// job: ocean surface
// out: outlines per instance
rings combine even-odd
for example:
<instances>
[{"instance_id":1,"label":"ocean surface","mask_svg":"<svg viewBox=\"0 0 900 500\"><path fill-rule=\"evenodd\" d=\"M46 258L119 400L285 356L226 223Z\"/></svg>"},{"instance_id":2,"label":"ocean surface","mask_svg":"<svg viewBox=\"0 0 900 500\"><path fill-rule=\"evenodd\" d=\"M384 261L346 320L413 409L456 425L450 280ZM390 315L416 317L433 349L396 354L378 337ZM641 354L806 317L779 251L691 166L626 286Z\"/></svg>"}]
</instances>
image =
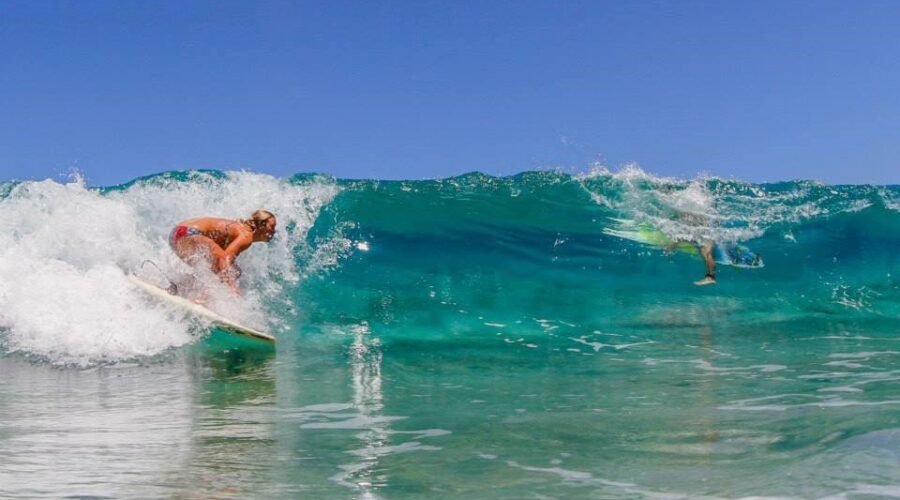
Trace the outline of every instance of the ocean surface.
<instances>
[{"instance_id":1,"label":"ocean surface","mask_svg":"<svg viewBox=\"0 0 900 500\"><path fill-rule=\"evenodd\" d=\"M338 180L317 174L280 178L249 172L170 172L97 189L80 181L0 182L0 498L695 498L699 497L900 498L900 186L833 186L807 181L761 184L711 178L663 179L635 168L578 175L533 171L505 178L476 174L431 181ZM255 244L240 257L242 297L233 297L207 275L212 309L278 336L276 349L236 338L143 295L124 278L130 272L158 282L190 272L169 250L166 238L176 221L197 216L245 217L260 207L278 215L278 233L270 244ZM753 269L719 266L716 286L694 287L705 271L699 257L605 234L624 221L647 224L678 240L741 243L761 255L766 266Z\"/></svg>"}]
</instances>

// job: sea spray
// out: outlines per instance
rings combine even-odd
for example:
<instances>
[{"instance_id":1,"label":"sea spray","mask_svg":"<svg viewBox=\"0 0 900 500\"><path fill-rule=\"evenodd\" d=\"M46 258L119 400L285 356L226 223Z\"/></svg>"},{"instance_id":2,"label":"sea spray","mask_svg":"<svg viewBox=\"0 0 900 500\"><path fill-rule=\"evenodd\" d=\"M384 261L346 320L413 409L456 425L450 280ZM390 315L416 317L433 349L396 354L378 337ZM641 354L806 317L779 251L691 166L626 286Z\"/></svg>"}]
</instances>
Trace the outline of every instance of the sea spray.
<instances>
[{"instance_id":1,"label":"sea spray","mask_svg":"<svg viewBox=\"0 0 900 500\"><path fill-rule=\"evenodd\" d=\"M304 238L319 209L339 191L333 182L292 183L263 175L238 172L228 174L195 172L182 174L163 174L110 189L88 189L80 178L64 184L48 180L15 184L0 202L0 325L7 331L6 349L39 356L52 362L86 364L152 355L192 341L191 324L184 315L148 300L125 281L125 273L144 273L165 283L166 276L191 271L169 250L167 234L178 220L205 215L240 218L261 207L279 214L279 235L269 245L254 245L239 261L245 272L245 293L239 300L219 290L211 307L228 311L231 317L257 325L266 325L270 308L280 307L281 285L299 280L294 254L304 244Z\"/></svg>"}]
</instances>

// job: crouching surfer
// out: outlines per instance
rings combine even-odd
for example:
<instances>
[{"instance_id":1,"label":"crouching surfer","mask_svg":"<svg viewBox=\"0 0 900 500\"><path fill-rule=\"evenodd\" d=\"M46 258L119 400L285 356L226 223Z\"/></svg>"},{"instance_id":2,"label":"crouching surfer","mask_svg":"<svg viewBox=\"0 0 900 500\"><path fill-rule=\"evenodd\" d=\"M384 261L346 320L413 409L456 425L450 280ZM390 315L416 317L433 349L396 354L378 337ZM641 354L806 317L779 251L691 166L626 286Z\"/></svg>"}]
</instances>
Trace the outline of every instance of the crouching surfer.
<instances>
[{"instance_id":1,"label":"crouching surfer","mask_svg":"<svg viewBox=\"0 0 900 500\"><path fill-rule=\"evenodd\" d=\"M276 218L272 213L265 210L257 210L247 219L229 219L209 217L193 218L179 222L170 234L169 241L176 255L192 267L204 267L210 269L235 293L239 293L237 282L241 272L234 260L254 242L269 242L274 235L276 227Z\"/></svg>"}]
</instances>

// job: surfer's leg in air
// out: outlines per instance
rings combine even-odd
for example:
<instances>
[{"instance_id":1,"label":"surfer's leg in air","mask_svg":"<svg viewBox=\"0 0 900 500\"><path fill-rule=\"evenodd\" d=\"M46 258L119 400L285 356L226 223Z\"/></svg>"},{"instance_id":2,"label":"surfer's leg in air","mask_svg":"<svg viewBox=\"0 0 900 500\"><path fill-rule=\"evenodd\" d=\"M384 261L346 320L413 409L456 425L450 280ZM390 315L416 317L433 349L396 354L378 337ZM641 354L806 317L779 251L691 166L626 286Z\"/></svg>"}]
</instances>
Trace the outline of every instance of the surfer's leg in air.
<instances>
[{"instance_id":1,"label":"surfer's leg in air","mask_svg":"<svg viewBox=\"0 0 900 500\"><path fill-rule=\"evenodd\" d=\"M711 285L716 283L715 272L716 263L713 254L713 242L710 241L705 243L704 245L700 247L700 252L705 262L706 268L706 274L704 278L694 282L695 285L700 286Z\"/></svg>"}]
</instances>

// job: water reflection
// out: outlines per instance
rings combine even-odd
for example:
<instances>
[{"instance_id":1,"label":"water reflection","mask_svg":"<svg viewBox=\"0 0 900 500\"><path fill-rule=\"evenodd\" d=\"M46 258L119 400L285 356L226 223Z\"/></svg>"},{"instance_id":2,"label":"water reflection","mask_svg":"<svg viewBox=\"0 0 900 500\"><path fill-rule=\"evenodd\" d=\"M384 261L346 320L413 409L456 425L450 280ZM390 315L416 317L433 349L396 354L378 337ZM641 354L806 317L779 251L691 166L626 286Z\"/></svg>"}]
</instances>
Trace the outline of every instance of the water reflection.
<instances>
[{"instance_id":1,"label":"water reflection","mask_svg":"<svg viewBox=\"0 0 900 500\"><path fill-rule=\"evenodd\" d=\"M261 357L230 353L211 358L194 352L182 351L151 361L149 365L123 364L85 369L44 365L14 355L0 358L0 497L53 497L72 496L149 498L182 494L202 496L240 496L251 492L261 479L253 475L266 468L265 459L271 456L275 380L272 370L272 355Z\"/></svg>"},{"instance_id":2,"label":"water reflection","mask_svg":"<svg viewBox=\"0 0 900 500\"><path fill-rule=\"evenodd\" d=\"M364 421L372 422L356 436L363 445L352 453L360 458L359 462L340 465L341 472L331 478L339 484L360 490L362 498L378 498L374 491L385 478L376 476L377 461L382 456L388 441L388 419L383 418L382 365L381 339L372 336L367 321L351 327L353 341L349 351L353 393L352 404Z\"/></svg>"},{"instance_id":3,"label":"water reflection","mask_svg":"<svg viewBox=\"0 0 900 500\"><path fill-rule=\"evenodd\" d=\"M274 433L276 417L276 381L273 352L268 350L240 349L231 348L214 354L209 352L192 358L198 389L193 394L193 406L196 412L192 425L189 467L185 471L182 489L204 498L249 497L267 482L266 473L273 466L275 442Z\"/></svg>"},{"instance_id":4,"label":"water reflection","mask_svg":"<svg viewBox=\"0 0 900 500\"><path fill-rule=\"evenodd\" d=\"M189 367L183 360L149 367L119 366L85 370L38 365L17 357L0 357L0 451L0 497L23 496L81 496L118 497L128 495L142 497L159 496L174 485L173 480L188 463L191 425L193 414L191 399L194 389L187 374ZM138 475L143 479L139 482L133 480Z\"/></svg>"}]
</instances>

